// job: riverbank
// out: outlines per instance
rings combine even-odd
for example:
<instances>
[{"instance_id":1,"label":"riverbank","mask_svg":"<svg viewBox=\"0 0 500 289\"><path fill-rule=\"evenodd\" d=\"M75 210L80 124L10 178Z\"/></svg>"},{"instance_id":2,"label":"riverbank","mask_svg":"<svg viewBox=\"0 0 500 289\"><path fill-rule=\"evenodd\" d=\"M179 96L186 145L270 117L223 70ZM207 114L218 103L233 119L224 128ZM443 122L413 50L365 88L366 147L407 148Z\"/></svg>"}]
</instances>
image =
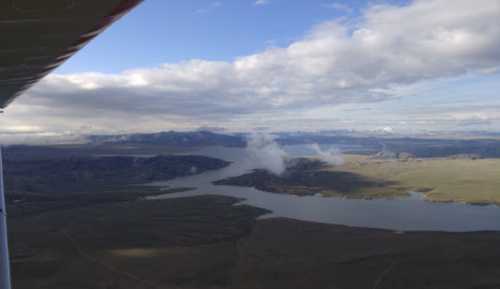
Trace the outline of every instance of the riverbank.
<instances>
[{"instance_id":1,"label":"riverbank","mask_svg":"<svg viewBox=\"0 0 500 289\"><path fill-rule=\"evenodd\" d=\"M500 205L500 159L477 159L443 158L421 159L378 159L367 156L357 155L346 155L344 164L337 166L331 166L321 165L318 161L308 160L312 164L289 168L284 174L277 176L262 170L258 170L235 177L218 180L214 184L254 187L260 190L275 193L284 193L302 196L320 194L326 197L330 196L360 199L395 198L407 196L409 192L420 192L425 195L425 199L434 202L457 202L486 205L491 204Z\"/></svg>"}]
</instances>

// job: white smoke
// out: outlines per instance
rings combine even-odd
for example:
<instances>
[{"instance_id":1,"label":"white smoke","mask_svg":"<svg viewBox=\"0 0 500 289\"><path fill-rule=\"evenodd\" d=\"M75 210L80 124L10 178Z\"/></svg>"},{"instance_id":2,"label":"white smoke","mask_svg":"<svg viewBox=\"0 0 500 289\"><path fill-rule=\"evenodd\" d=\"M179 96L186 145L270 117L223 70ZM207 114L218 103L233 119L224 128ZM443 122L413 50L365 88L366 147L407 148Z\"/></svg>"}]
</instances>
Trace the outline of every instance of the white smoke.
<instances>
[{"instance_id":1,"label":"white smoke","mask_svg":"<svg viewBox=\"0 0 500 289\"><path fill-rule=\"evenodd\" d=\"M244 164L240 169L246 170L263 169L277 175L280 175L284 173L287 167L287 158L289 157L286 151L277 143L272 135L261 132L251 134L247 138L247 143L246 154ZM317 144L312 144L310 147L318 158L324 162L336 166L344 164L344 159L342 153L337 149L332 147L327 149L323 149Z\"/></svg>"},{"instance_id":2,"label":"white smoke","mask_svg":"<svg viewBox=\"0 0 500 289\"><path fill-rule=\"evenodd\" d=\"M328 149L324 150L317 144L316 143L311 145L311 149L315 152L316 156L320 158L323 161L329 164L330 165L336 166L344 164L344 159L342 153L337 149L332 147Z\"/></svg>"},{"instance_id":3,"label":"white smoke","mask_svg":"<svg viewBox=\"0 0 500 289\"><path fill-rule=\"evenodd\" d=\"M264 169L277 175L282 174L286 168L285 159L286 161L287 154L275 140L273 136L268 134L259 132L250 135L247 140L247 146L246 150L247 154L247 165L254 169Z\"/></svg>"}]
</instances>

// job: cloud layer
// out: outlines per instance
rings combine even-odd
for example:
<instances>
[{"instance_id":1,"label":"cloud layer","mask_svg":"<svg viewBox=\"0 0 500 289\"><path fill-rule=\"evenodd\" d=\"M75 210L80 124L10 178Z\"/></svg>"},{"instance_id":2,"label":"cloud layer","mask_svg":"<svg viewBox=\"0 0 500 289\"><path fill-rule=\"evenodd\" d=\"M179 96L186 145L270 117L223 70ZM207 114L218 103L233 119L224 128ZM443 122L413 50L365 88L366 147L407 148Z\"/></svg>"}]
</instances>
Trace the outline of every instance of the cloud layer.
<instances>
[{"instance_id":1,"label":"cloud layer","mask_svg":"<svg viewBox=\"0 0 500 289\"><path fill-rule=\"evenodd\" d=\"M418 0L406 6L377 5L368 7L357 19L329 21L316 26L301 39L283 48L272 48L257 54L240 57L232 61L222 62L193 60L151 68L136 69L117 74L86 73L70 75L51 75L27 93L10 111L10 126L34 126L27 120L38 118L37 126L44 130L58 129L75 131L88 121L95 131L110 131L120 123L123 130L135 130L140 128L153 129L176 123L187 126L201 124L211 125L243 116L250 117L257 113L290 112L349 103L366 103L383 101L404 95L404 87L426 81L460 76L468 74L496 73L500 66L500 0L470 0Z\"/></svg>"}]
</instances>

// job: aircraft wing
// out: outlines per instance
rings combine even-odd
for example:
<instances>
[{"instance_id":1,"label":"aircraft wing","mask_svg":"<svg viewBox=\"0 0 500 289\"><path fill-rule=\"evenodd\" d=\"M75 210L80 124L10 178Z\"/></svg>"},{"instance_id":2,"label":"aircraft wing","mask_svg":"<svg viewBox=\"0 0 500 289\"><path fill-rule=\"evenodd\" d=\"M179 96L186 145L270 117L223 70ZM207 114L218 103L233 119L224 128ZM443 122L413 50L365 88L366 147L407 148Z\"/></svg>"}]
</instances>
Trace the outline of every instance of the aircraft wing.
<instances>
[{"instance_id":1,"label":"aircraft wing","mask_svg":"<svg viewBox=\"0 0 500 289\"><path fill-rule=\"evenodd\" d=\"M0 110L5 107L24 91L72 56L87 43L115 21L143 0L0 0ZM11 289L10 278L9 254L7 236L6 210L3 186L3 172L0 146L0 289Z\"/></svg>"},{"instance_id":2,"label":"aircraft wing","mask_svg":"<svg viewBox=\"0 0 500 289\"><path fill-rule=\"evenodd\" d=\"M0 109L4 108L25 90L63 63L107 27L142 1L143 0L1 0L0 5Z\"/></svg>"}]
</instances>

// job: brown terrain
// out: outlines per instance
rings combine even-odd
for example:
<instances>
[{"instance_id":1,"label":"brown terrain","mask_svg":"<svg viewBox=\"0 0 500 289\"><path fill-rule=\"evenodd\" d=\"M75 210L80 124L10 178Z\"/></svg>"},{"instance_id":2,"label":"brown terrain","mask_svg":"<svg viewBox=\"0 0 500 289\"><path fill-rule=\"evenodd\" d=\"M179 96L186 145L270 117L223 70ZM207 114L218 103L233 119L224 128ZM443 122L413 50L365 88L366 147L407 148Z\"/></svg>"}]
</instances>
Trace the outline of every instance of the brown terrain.
<instances>
[{"instance_id":1,"label":"brown terrain","mask_svg":"<svg viewBox=\"0 0 500 289\"><path fill-rule=\"evenodd\" d=\"M9 221L13 256L13 282L16 289L30 288L101 288L105 289L118 288L318 288L373 289L392 288L417 289L500 289L500 233L486 232L471 233L397 232L304 222L287 219L255 219L267 211L247 206L234 206L238 199L218 196L201 196L197 197L154 201L133 201L101 204L68 210L56 210L35 215L14 218Z\"/></svg>"}]
</instances>

